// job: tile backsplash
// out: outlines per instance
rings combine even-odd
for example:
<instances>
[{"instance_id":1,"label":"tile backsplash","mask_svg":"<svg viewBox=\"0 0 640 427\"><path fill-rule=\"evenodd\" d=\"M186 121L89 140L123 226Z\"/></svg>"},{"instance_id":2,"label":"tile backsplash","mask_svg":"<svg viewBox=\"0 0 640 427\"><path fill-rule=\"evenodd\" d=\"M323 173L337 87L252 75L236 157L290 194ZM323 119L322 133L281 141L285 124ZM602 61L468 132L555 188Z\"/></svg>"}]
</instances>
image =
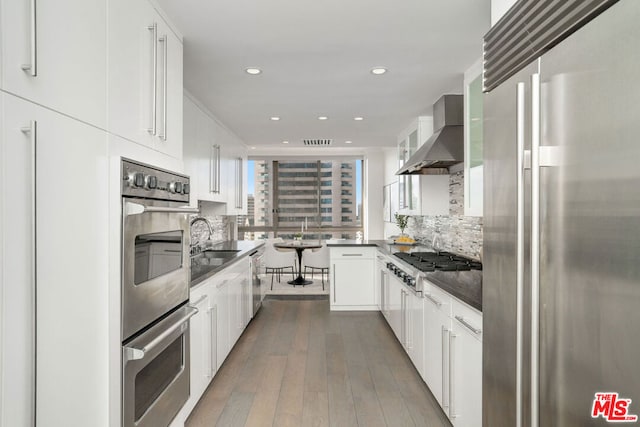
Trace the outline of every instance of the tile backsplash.
<instances>
[{"instance_id":1,"label":"tile backsplash","mask_svg":"<svg viewBox=\"0 0 640 427\"><path fill-rule=\"evenodd\" d=\"M233 221L236 217L220 215L216 215L212 216L202 216L209 221L213 230L211 238L212 241L221 241L229 239L230 221ZM195 244L199 242L202 243L207 239L209 231L206 225L202 222L196 222L191 228L191 243ZM190 219L190 221L197 217L194 214Z\"/></svg>"},{"instance_id":2,"label":"tile backsplash","mask_svg":"<svg viewBox=\"0 0 640 427\"><path fill-rule=\"evenodd\" d=\"M477 259L481 258L483 238L482 231L482 217L476 217L464 216L464 171L450 174L449 196L450 195L449 215L427 216L413 216L409 222L407 233L419 241L430 246L436 232L440 237L442 249Z\"/></svg>"}]
</instances>

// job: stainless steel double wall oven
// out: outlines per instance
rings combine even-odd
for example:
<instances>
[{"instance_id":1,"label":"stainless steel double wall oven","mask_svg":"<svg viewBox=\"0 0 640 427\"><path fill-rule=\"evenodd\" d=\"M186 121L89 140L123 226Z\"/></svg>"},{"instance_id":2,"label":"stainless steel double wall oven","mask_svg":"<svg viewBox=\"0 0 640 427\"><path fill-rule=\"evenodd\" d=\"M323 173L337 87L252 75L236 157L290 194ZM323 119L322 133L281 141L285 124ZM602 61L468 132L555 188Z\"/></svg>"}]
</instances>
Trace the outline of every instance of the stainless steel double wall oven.
<instances>
[{"instance_id":1,"label":"stainless steel double wall oven","mask_svg":"<svg viewBox=\"0 0 640 427\"><path fill-rule=\"evenodd\" d=\"M143 164L122 159L122 320L121 324L122 352L122 424L126 427L167 426L185 403L189 395L189 318L198 311L187 305L189 294L189 215L198 211L187 207L189 200L189 177Z\"/></svg>"}]
</instances>

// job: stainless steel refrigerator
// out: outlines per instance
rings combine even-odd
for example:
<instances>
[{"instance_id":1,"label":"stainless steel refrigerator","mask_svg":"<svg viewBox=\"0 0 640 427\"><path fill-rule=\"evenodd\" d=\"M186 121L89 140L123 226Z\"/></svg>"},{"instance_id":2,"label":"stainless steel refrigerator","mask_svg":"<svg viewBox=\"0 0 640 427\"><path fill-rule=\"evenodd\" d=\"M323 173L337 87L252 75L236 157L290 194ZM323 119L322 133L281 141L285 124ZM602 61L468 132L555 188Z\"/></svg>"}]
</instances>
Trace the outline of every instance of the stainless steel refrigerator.
<instances>
[{"instance_id":1,"label":"stainless steel refrigerator","mask_svg":"<svg viewBox=\"0 0 640 427\"><path fill-rule=\"evenodd\" d=\"M634 415L640 415L640 0L585 1L519 1L497 30L492 29L485 38L484 154L483 371L483 427L600 426L612 421L632 421ZM519 24L531 39L518 48ZM558 28L564 20L573 19L573 27L563 33ZM517 56L528 65L514 67Z\"/></svg>"}]
</instances>

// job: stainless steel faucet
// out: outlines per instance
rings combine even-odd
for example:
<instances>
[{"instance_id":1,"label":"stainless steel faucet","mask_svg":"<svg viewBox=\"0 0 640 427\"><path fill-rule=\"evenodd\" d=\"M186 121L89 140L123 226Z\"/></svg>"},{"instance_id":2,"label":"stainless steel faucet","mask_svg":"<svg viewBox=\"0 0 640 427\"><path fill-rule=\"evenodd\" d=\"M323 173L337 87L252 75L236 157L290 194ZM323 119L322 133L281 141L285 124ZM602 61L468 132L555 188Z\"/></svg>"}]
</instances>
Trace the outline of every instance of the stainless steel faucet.
<instances>
[{"instance_id":1,"label":"stainless steel faucet","mask_svg":"<svg viewBox=\"0 0 640 427\"><path fill-rule=\"evenodd\" d=\"M207 240L211 240L211 236L213 235L213 231L212 227L210 223L206 218L202 217L197 217L192 220L191 219L190 225L192 226L197 222L204 222L207 226L209 233ZM198 243L199 243L199 241L195 243L192 242L191 245L193 246Z\"/></svg>"}]
</instances>

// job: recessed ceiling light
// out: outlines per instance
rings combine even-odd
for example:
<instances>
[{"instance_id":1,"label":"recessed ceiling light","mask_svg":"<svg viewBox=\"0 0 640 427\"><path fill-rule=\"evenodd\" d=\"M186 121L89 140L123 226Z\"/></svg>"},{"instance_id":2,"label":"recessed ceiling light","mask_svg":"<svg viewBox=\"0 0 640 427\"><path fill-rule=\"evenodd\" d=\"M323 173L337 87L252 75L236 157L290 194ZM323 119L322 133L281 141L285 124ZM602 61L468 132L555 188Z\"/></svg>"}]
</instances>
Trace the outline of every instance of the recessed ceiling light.
<instances>
[{"instance_id":1,"label":"recessed ceiling light","mask_svg":"<svg viewBox=\"0 0 640 427\"><path fill-rule=\"evenodd\" d=\"M290 141L285 141L287 140L281 142L284 144L288 144L289 142Z\"/></svg>"},{"instance_id":2,"label":"recessed ceiling light","mask_svg":"<svg viewBox=\"0 0 640 427\"><path fill-rule=\"evenodd\" d=\"M377 75L381 75L387 72L387 69L383 67L376 67L371 70L371 72L372 74Z\"/></svg>"},{"instance_id":3,"label":"recessed ceiling light","mask_svg":"<svg viewBox=\"0 0 640 427\"><path fill-rule=\"evenodd\" d=\"M318 120L326 120L329 118L326 116L320 116L319 115Z\"/></svg>"},{"instance_id":4,"label":"recessed ceiling light","mask_svg":"<svg viewBox=\"0 0 640 427\"><path fill-rule=\"evenodd\" d=\"M357 121L362 121L365 119L362 117L354 117L354 120Z\"/></svg>"},{"instance_id":5,"label":"recessed ceiling light","mask_svg":"<svg viewBox=\"0 0 640 427\"><path fill-rule=\"evenodd\" d=\"M344 144L352 144L352 141L348 140L344 142L346 143Z\"/></svg>"},{"instance_id":6,"label":"recessed ceiling light","mask_svg":"<svg viewBox=\"0 0 640 427\"><path fill-rule=\"evenodd\" d=\"M257 75L261 73L262 71L261 69L253 67L248 67L250 68L246 68L245 72L251 75Z\"/></svg>"},{"instance_id":7,"label":"recessed ceiling light","mask_svg":"<svg viewBox=\"0 0 640 427\"><path fill-rule=\"evenodd\" d=\"M252 150L257 149L255 148L257 147L254 146L250 147Z\"/></svg>"},{"instance_id":8,"label":"recessed ceiling light","mask_svg":"<svg viewBox=\"0 0 640 427\"><path fill-rule=\"evenodd\" d=\"M275 121L279 121L280 119L280 117L276 116L272 116L274 117L270 117L270 120Z\"/></svg>"}]
</instances>

